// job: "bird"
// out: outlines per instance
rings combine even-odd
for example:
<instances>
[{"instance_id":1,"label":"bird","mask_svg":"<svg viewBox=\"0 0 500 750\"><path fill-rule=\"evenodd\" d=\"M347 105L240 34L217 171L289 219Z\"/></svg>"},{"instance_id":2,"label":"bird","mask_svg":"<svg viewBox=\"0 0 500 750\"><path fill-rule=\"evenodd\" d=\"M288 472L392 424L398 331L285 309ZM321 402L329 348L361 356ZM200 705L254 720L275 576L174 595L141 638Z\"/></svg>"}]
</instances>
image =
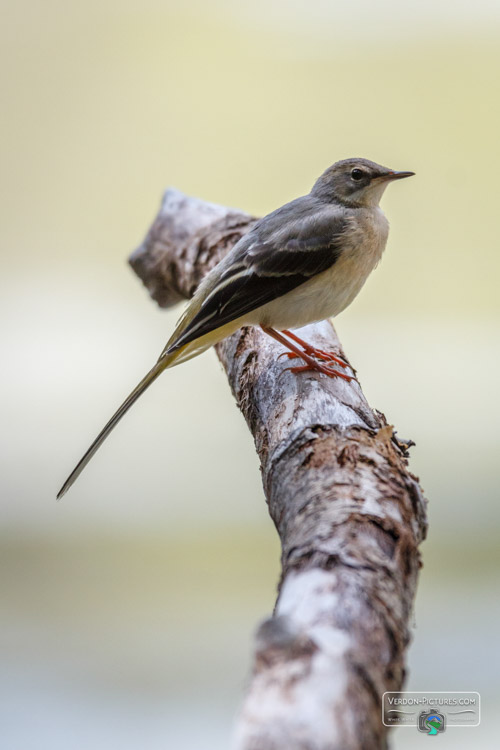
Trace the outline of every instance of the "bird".
<instances>
[{"instance_id":1,"label":"bird","mask_svg":"<svg viewBox=\"0 0 500 750\"><path fill-rule=\"evenodd\" d=\"M128 396L95 439L64 483L57 495L58 500L67 492L107 437L129 409L164 370L191 359L244 326L257 326L284 346L289 356L302 359L303 365L289 368L296 374L311 370L348 381L355 377L342 371L347 365L339 356L313 347L289 330L338 315L351 303L380 259L387 243L389 224L379 204L388 183L416 174L410 171L394 171L364 158L350 158L336 162L322 173L308 194L291 201L258 220L201 282L156 363Z\"/></svg>"}]
</instances>

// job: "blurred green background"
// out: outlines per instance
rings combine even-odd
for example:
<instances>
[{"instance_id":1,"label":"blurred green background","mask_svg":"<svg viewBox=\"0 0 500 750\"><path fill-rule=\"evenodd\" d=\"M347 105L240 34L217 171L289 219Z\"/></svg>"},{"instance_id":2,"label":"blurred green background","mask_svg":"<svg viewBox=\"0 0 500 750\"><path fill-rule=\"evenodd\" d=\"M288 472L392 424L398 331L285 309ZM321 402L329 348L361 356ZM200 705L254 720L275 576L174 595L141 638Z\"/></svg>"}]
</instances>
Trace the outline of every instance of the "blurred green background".
<instances>
[{"instance_id":1,"label":"blurred green background","mask_svg":"<svg viewBox=\"0 0 500 750\"><path fill-rule=\"evenodd\" d=\"M2 609L0 723L4 750L229 748L231 725L247 680L253 628L272 610L279 568L279 547L265 506L253 444L212 351L166 374L136 406L62 503L54 502L57 488L106 419L154 361L180 313L157 310L124 261L141 240L168 184L208 200L262 214L305 192L326 166L346 156L365 156L395 169L415 170L417 177L389 189L382 203L392 224L386 255L357 300L335 323L372 406L383 410L402 436L417 441L410 461L429 498L430 530L415 611L408 687L417 690L479 690L484 703L480 729L451 729L440 738L441 748L492 747L498 734L492 718L500 700L498 633L498 488L499 247L498 238L500 6L492 0L474 2L321 1L187 2L148 0L32 1L1 4L1 298L3 327L0 568ZM402 729L393 734L393 748L416 747L427 741L416 730Z\"/></svg>"}]
</instances>

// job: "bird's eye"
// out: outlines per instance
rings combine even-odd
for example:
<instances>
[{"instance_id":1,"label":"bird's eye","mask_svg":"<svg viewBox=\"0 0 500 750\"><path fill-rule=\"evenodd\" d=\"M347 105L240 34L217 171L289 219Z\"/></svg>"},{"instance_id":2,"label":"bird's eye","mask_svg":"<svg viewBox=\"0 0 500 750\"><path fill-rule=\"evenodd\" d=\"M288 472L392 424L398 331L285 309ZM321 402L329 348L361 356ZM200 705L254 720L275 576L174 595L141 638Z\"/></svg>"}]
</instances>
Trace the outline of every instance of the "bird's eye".
<instances>
[{"instance_id":1,"label":"bird's eye","mask_svg":"<svg viewBox=\"0 0 500 750\"><path fill-rule=\"evenodd\" d=\"M351 175L352 179L356 181L358 181L362 179L364 175L363 171L360 168L356 168L352 170Z\"/></svg>"}]
</instances>

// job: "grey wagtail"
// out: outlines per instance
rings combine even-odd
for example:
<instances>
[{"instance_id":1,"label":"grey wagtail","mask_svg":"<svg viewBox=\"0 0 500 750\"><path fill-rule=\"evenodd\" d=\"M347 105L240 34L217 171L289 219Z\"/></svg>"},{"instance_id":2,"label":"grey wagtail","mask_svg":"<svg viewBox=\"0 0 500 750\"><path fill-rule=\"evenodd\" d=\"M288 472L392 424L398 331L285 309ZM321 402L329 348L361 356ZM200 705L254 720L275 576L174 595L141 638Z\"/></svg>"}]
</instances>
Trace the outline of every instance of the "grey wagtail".
<instances>
[{"instance_id":1,"label":"grey wagtail","mask_svg":"<svg viewBox=\"0 0 500 750\"><path fill-rule=\"evenodd\" d=\"M290 356L302 359L305 365L291 368L293 372L313 370L349 381L353 377L331 367L332 361L344 369L346 363L331 353L315 349L289 330L339 314L351 303L380 259L388 238L388 222L378 203L389 182L412 176L413 172L391 170L366 159L352 158L335 163L321 175L308 195L295 199L256 222L250 232L246 234L202 281L155 365L130 394L105 426L64 483L57 497L64 495L118 422L139 397L164 370L194 357L245 325L258 325L290 351Z\"/></svg>"}]
</instances>

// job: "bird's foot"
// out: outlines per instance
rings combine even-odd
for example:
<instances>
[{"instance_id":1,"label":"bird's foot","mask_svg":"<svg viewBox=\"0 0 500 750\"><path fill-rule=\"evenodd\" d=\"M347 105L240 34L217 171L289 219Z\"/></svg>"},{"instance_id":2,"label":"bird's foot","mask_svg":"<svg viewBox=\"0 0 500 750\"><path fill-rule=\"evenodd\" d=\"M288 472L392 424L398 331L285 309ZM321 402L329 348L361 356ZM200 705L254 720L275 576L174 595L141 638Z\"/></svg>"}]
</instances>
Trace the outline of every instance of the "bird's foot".
<instances>
[{"instance_id":1,"label":"bird's foot","mask_svg":"<svg viewBox=\"0 0 500 750\"><path fill-rule=\"evenodd\" d=\"M334 369L325 363L334 361L340 363L343 368L349 366L343 360L341 361L335 356L322 350L318 350L300 339L294 334L289 331L282 332L298 343L302 348L302 350L289 341L280 333L270 327L261 325L262 330L290 350L290 353L286 352L284 354L302 359L305 364L301 366L286 368L283 371L289 370L294 373L309 371L314 371L322 373L330 377L338 377L348 382L357 378ZM314 352L315 356L310 353Z\"/></svg>"},{"instance_id":2,"label":"bird's foot","mask_svg":"<svg viewBox=\"0 0 500 750\"><path fill-rule=\"evenodd\" d=\"M337 354L313 346L297 336L297 335L288 330L284 330L283 333L301 346L305 353L317 359L329 362L334 362L343 368L349 367L348 363ZM290 359L297 355L293 351L289 353L287 353Z\"/></svg>"},{"instance_id":3,"label":"bird's foot","mask_svg":"<svg viewBox=\"0 0 500 750\"><path fill-rule=\"evenodd\" d=\"M321 361L330 362L334 362L343 368L350 366L344 360L340 358L332 352L328 352L323 350L312 347L308 347L307 349L304 349L305 353ZM294 352L284 352L278 356L282 357L286 356L290 359L298 358L301 356Z\"/></svg>"},{"instance_id":4,"label":"bird's foot","mask_svg":"<svg viewBox=\"0 0 500 750\"><path fill-rule=\"evenodd\" d=\"M289 371L295 374L308 371L314 371L322 373L333 378L338 377L348 382L355 380L355 376L350 376L340 371L334 369L317 361L311 359L311 361L305 360L306 364L300 366L288 367L282 371Z\"/></svg>"}]
</instances>

